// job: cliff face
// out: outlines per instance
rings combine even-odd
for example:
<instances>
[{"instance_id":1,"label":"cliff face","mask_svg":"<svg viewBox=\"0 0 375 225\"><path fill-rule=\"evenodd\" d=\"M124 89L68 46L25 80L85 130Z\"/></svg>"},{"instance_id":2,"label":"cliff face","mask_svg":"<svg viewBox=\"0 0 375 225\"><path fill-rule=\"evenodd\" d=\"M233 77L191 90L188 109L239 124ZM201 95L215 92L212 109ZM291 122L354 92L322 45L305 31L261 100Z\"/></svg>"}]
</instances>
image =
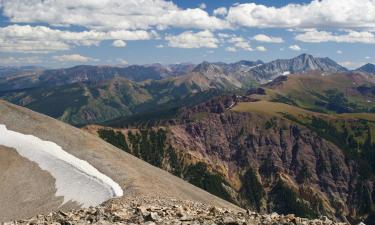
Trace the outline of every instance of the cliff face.
<instances>
[{"instance_id":1,"label":"cliff face","mask_svg":"<svg viewBox=\"0 0 375 225\"><path fill-rule=\"evenodd\" d=\"M311 216L323 214L343 220L361 216L367 213L367 206L372 204L373 185L370 181L361 179L358 166L354 161L347 159L342 150L331 143L323 139L307 128L293 124L283 119L269 118L265 116L243 113L228 112L220 114L209 113L202 115L199 119L189 123L170 127L169 140L174 149L184 155L190 155L190 161L203 161L216 173L221 174L228 182L227 189L231 196L232 200L238 204L255 208L261 211L275 211L283 213L295 213L304 216ZM186 161L186 156L180 158ZM285 196L287 192L291 196Z\"/></svg>"}]
</instances>

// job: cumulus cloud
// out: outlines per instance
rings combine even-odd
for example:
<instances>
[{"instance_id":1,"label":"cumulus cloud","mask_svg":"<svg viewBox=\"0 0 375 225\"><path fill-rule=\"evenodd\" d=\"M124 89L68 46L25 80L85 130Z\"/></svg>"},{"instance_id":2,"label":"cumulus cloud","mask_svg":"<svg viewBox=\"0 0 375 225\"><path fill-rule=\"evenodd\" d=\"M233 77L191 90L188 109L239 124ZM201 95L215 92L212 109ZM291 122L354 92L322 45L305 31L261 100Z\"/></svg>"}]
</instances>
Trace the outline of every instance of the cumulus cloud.
<instances>
[{"instance_id":1,"label":"cumulus cloud","mask_svg":"<svg viewBox=\"0 0 375 225\"><path fill-rule=\"evenodd\" d=\"M96 61L98 60L90 57L83 56L78 54L71 54L69 55L61 55L53 56L53 59L60 62L85 62L92 61Z\"/></svg>"},{"instance_id":2,"label":"cumulus cloud","mask_svg":"<svg viewBox=\"0 0 375 225\"><path fill-rule=\"evenodd\" d=\"M225 7L221 7L216 9L213 11L213 14L216 16L226 16L228 12L227 8Z\"/></svg>"},{"instance_id":3,"label":"cumulus cloud","mask_svg":"<svg viewBox=\"0 0 375 225\"><path fill-rule=\"evenodd\" d=\"M126 42L125 42L122 40L115 40L114 42L113 40L112 46L117 47L119 48L124 47L127 45Z\"/></svg>"},{"instance_id":4,"label":"cumulus cloud","mask_svg":"<svg viewBox=\"0 0 375 225\"><path fill-rule=\"evenodd\" d=\"M253 51L253 50L249 42L250 41L248 41L242 37L234 36L232 37L227 40L228 42L233 44L233 47L247 51Z\"/></svg>"},{"instance_id":5,"label":"cumulus cloud","mask_svg":"<svg viewBox=\"0 0 375 225\"><path fill-rule=\"evenodd\" d=\"M290 49L294 51L301 51L302 50L300 46L298 45L291 45L290 47L289 45L289 49Z\"/></svg>"},{"instance_id":6,"label":"cumulus cloud","mask_svg":"<svg viewBox=\"0 0 375 225\"><path fill-rule=\"evenodd\" d=\"M140 30L130 31L123 30L106 32L92 31L73 32L69 31L54 29L48 27L42 26L18 25L12 25L0 28L0 52L41 53L46 53L54 51L68 50L75 46L87 46L98 45L101 41L106 40L120 39L123 40L144 40L151 39L154 35L149 32Z\"/></svg>"},{"instance_id":7,"label":"cumulus cloud","mask_svg":"<svg viewBox=\"0 0 375 225\"><path fill-rule=\"evenodd\" d=\"M258 46L257 45L256 50L261 52L265 52L268 50L263 46Z\"/></svg>"},{"instance_id":8,"label":"cumulus cloud","mask_svg":"<svg viewBox=\"0 0 375 225\"><path fill-rule=\"evenodd\" d=\"M343 54L344 53L340 50L336 50L338 51L335 53L339 54Z\"/></svg>"},{"instance_id":9,"label":"cumulus cloud","mask_svg":"<svg viewBox=\"0 0 375 225\"><path fill-rule=\"evenodd\" d=\"M313 43L329 42L348 43L364 43L371 44L375 43L375 37L374 33L367 31L355 31L351 30L347 31L342 34L335 34L331 32L323 31L319 31L315 29L310 29L303 33L296 35L295 39L299 41Z\"/></svg>"},{"instance_id":10,"label":"cumulus cloud","mask_svg":"<svg viewBox=\"0 0 375 225\"><path fill-rule=\"evenodd\" d=\"M61 26L78 25L90 29L110 31L111 30L124 30L141 29L146 30L155 28L158 29L164 29L170 27L206 29L221 29L229 27L229 23L223 20L210 15L204 10L200 8L188 9L180 9L173 1L158 0L114 0L94 1L50 0L2 0L0 3L4 15L10 18L10 22L36 23L41 22Z\"/></svg>"},{"instance_id":11,"label":"cumulus cloud","mask_svg":"<svg viewBox=\"0 0 375 225\"><path fill-rule=\"evenodd\" d=\"M191 31L186 31L178 35L167 35L165 39L168 41L168 45L171 47L180 48L216 48L218 47L219 41L211 31L205 30L206 31L195 32L195 33Z\"/></svg>"},{"instance_id":12,"label":"cumulus cloud","mask_svg":"<svg viewBox=\"0 0 375 225\"><path fill-rule=\"evenodd\" d=\"M282 43L285 41L280 37L276 37L268 36L264 34L258 34L253 37L253 40L255 40L259 42L272 43Z\"/></svg>"},{"instance_id":13,"label":"cumulus cloud","mask_svg":"<svg viewBox=\"0 0 375 225\"><path fill-rule=\"evenodd\" d=\"M288 28L292 27L305 28L330 27L350 28L369 27L375 27L375 0L314 0L307 4L291 4L281 7L270 7L254 3L237 4L229 9L227 20L239 26L256 27L283 27Z\"/></svg>"}]
</instances>

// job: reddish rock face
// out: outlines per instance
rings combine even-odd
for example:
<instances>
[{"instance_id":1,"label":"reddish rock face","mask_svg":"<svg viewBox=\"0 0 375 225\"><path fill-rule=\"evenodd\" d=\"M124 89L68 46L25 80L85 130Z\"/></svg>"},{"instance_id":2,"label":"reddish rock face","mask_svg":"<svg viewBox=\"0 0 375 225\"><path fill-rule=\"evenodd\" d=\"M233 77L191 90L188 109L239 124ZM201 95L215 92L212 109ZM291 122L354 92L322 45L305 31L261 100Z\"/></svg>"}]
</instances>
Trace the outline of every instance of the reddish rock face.
<instances>
[{"instance_id":1,"label":"reddish rock face","mask_svg":"<svg viewBox=\"0 0 375 225\"><path fill-rule=\"evenodd\" d=\"M244 195L244 175L250 167L254 170L266 193L260 207L261 210L284 212L283 203L277 202L280 197L273 190L277 184L281 181L297 194L303 201L307 201L311 208L320 214L324 214L344 220L353 216L358 216L362 201L371 201L371 195L373 188L373 183L369 181L363 181L359 180L358 166L355 162L346 158L342 150L333 144L320 137L314 132L306 128L281 119L271 118L265 116L243 113L228 112L219 114L211 113L206 114L203 118L180 125L172 126L170 130L170 141L173 147L184 154L188 153L194 156L195 160L206 162L212 170L223 175L234 191L233 198L238 204L246 206L249 202ZM264 122L272 120L272 126L268 127ZM367 199L363 199L365 195Z\"/></svg>"}]
</instances>

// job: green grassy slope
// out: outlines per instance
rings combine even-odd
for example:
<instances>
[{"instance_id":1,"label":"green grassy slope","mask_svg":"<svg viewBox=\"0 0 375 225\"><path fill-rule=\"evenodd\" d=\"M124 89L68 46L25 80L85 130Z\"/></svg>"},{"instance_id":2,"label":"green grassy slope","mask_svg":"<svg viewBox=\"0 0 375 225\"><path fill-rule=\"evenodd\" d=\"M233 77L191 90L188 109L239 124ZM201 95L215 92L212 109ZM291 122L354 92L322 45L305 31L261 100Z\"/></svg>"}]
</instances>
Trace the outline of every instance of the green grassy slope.
<instances>
[{"instance_id":1,"label":"green grassy slope","mask_svg":"<svg viewBox=\"0 0 375 225\"><path fill-rule=\"evenodd\" d=\"M273 101L291 104L314 111L342 113L349 112L375 112L375 78L363 74L355 73L344 73L327 75L316 73L314 74L292 75L285 81L279 81L272 82L264 86L268 94L268 100Z\"/></svg>"}]
</instances>

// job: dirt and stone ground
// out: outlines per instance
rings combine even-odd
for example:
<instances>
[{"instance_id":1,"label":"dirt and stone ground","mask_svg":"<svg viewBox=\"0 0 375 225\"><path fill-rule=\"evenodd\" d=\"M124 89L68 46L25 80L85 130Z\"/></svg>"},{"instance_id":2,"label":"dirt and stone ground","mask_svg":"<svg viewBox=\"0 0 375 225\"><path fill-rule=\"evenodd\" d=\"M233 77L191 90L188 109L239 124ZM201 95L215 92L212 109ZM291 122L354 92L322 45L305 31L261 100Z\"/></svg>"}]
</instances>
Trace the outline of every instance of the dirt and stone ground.
<instances>
[{"instance_id":1,"label":"dirt and stone ground","mask_svg":"<svg viewBox=\"0 0 375 225\"><path fill-rule=\"evenodd\" d=\"M243 225L247 224L252 225L340 225L324 217L319 219L311 220L297 217L293 215L279 215L276 213L262 215L254 212L229 209L222 208L192 201L186 201L167 198L143 197L128 199L123 198L111 200L99 206L67 212L60 211L44 215L39 215L30 219L6 223L6 225L43 225L47 224L60 225L87 224L108 225L113 224L118 225L127 224L132 225L136 224L153 225L171 224L176 225L195 225L204 224L215 225Z\"/></svg>"}]
</instances>

